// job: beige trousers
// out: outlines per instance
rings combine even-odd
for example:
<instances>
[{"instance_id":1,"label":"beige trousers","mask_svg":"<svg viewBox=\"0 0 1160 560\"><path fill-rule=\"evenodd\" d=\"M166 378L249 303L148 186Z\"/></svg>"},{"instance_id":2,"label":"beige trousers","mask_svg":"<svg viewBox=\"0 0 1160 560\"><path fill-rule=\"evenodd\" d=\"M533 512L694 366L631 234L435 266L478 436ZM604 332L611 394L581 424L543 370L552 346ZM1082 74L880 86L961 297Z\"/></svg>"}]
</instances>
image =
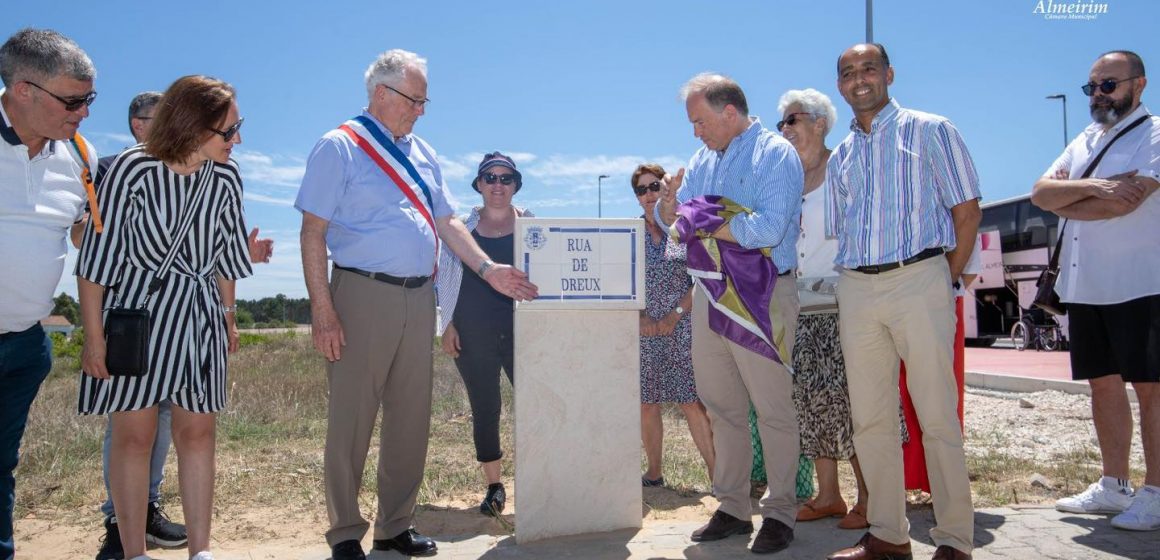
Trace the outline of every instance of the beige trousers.
<instances>
[{"instance_id":1,"label":"beige trousers","mask_svg":"<svg viewBox=\"0 0 1160 560\"><path fill-rule=\"evenodd\" d=\"M960 427L957 415L957 388L953 370L953 343L957 319L947 259L933 258L876 276L843 269L838 286L841 346L845 359L854 431L853 440L869 493L868 514L870 532L882 540L899 544L909 542L909 524L906 517L903 463L899 430L899 359L907 364L907 384L921 427L937 525L929 532L936 545L949 545L966 553L973 549L973 508Z\"/></svg>"},{"instance_id":2,"label":"beige trousers","mask_svg":"<svg viewBox=\"0 0 1160 560\"><path fill-rule=\"evenodd\" d=\"M709 296L699 287L694 296L692 357L698 396L706 407L712 424L716 463L713 475L713 487L722 511L742 519L749 519L752 514L749 478L753 460L748 417L750 400L756 409L768 480L768 490L760 502L762 517L777 519L792 528L796 519L795 479L800 445L796 410L792 398L792 375L787 368L730 341L710 329L708 322ZM799 306L796 285L792 276L778 278L773 295L787 329L785 333L788 350L782 359L791 360Z\"/></svg>"},{"instance_id":3,"label":"beige trousers","mask_svg":"<svg viewBox=\"0 0 1160 560\"><path fill-rule=\"evenodd\" d=\"M324 480L330 528L325 535L330 546L345 540L361 540L370 526L360 513L358 496L376 415L382 410L377 478L378 505L374 530L374 539L391 538L409 529L424 470L429 434L433 368L432 359L435 313L435 301L432 281L418 288L404 288L336 269L331 280L331 294L347 340L339 361L328 364L329 410L324 466Z\"/></svg>"}]
</instances>

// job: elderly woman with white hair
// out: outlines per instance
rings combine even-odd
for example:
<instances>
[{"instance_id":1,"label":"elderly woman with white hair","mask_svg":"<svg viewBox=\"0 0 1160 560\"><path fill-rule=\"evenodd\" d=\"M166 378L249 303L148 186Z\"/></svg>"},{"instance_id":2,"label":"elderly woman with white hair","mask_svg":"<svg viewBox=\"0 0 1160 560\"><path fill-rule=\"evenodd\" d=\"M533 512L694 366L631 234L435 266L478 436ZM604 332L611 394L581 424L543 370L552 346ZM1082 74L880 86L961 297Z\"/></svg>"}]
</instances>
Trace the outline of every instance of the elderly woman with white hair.
<instances>
[{"instance_id":1,"label":"elderly woman with white hair","mask_svg":"<svg viewBox=\"0 0 1160 560\"><path fill-rule=\"evenodd\" d=\"M826 168L831 152L824 140L838 117L830 98L815 89L789 90L779 99L778 110L783 115L776 128L796 148L805 172L801 232L797 245L799 255L798 288L801 307L793 355L794 373L794 398L798 412L801 452L815 462L819 493L800 507L797 521L809 521L830 517L842 517L838 527L849 529L869 527L865 517L867 492L853 446L853 432L845 367L839 340L838 305L835 291L838 273L834 263L838 247L837 239L826 236L824 227L825 201L824 189ZM856 505L848 512L839 487L837 460L851 460L858 487Z\"/></svg>"}]
</instances>

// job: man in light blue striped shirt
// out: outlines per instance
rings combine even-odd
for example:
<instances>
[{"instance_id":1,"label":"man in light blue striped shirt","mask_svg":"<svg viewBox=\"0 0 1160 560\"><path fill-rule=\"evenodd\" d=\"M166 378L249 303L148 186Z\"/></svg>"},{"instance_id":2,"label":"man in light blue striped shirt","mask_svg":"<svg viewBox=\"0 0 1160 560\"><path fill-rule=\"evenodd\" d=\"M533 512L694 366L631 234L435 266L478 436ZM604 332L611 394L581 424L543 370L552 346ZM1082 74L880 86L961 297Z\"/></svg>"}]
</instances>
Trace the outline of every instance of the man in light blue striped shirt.
<instances>
[{"instance_id":1,"label":"man in light blue striped shirt","mask_svg":"<svg viewBox=\"0 0 1160 560\"><path fill-rule=\"evenodd\" d=\"M882 44L860 44L845 51L838 61L838 88L855 113L850 134L836 149L827 166L827 231L840 239L836 263L842 267L838 290L842 352L846 359L855 445L870 497L867 517L871 527L856 546L835 553L829 558L845 560L910 555L909 525L906 518L902 454L898 423L900 358L907 363L907 386L922 427L937 525L931 531L938 559L969 558L973 547L973 511L957 408L957 388L953 370L953 342L957 320L951 283L957 282L972 250L980 218L978 176L959 132L943 117L900 107L887 93L895 72Z\"/></svg>"},{"instance_id":2,"label":"man in light blue striped shirt","mask_svg":"<svg viewBox=\"0 0 1160 560\"><path fill-rule=\"evenodd\" d=\"M735 81L717 74L700 74L681 88L688 116L696 136L706 144L691 158L687 172L683 169L665 183L662 198L655 211L660 223L673 224L677 204L705 194L725 196L753 212L737 216L713 233L714 238L754 249L770 247L773 262L784 281L775 281L771 306L780 312L788 348L787 356L791 356L799 305L792 273L797 263L795 248L799 230L804 173L796 151L788 141L763 127L759 119L749 116L744 92ZM694 297L692 350L697 391L712 420L717 460L712 478L714 489L721 505L708 524L693 533L693 541L710 541L752 532L749 474L753 460L748 427L748 412L751 399L756 410L768 477L768 490L760 503L764 522L751 550L756 553L771 553L786 548L793 537L793 527L796 517L795 480L799 451L799 434L792 394L792 377L787 367L736 344L710 329L708 319L708 295L699 288Z\"/></svg>"}]
</instances>

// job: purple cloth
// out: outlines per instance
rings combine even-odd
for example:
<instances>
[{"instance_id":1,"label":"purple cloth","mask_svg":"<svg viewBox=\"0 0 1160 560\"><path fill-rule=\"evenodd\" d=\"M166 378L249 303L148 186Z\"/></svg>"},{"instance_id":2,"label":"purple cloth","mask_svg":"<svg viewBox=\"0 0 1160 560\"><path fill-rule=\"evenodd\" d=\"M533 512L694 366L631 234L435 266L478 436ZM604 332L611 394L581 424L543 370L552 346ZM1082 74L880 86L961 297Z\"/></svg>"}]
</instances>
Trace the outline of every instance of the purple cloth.
<instances>
[{"instance_id":1,"label":"purple cloth","mask_svg":"<svg viewBox=\"0 0 1160 560\"><path fill-rule=\"evenodd\" d=\"M690 272L704 288L713 301L709 306L708 324L712 330L741 346L779 363L783 363L780 355L785 349L776 348L772 316L770 304L779 272L769 255L769 249L746 249L735 243L713 239L709 236L736 215L750 211L723 197L712 194L691 199L677 207L677 219L671 229L679 241L687 245L687 261Z\"/></svg>"}]
</instances>

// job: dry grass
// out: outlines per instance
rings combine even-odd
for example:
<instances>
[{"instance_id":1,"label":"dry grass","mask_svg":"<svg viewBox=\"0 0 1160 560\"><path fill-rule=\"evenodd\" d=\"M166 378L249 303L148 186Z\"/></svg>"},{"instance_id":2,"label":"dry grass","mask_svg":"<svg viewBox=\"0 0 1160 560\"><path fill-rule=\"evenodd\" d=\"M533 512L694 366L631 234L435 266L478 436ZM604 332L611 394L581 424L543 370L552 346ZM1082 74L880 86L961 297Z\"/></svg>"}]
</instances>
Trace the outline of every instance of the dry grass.
<instances>
[{"instance_id":1,"label":"dry grass","mask_svg":"<svg viewBox=\"0 0 1160 560\"><path fill-rule=\"evenodd\" d=\"M322 457L326 425L327 396L323 362L311 348L308 334L251 335L231 364L229 406L218 421L218 514L239 515L249 508L284 508L289 511L311 511L317 516L322 502ZM74 358L60 358L33 407L18 469L18 519L29 515L62 517L96 525L97 508L104 498L100 446L106 419L76 415L77 365ZM419 497L420 504L477 503L485 489L474 458L469 409L465 391L452 362L439 352L435 360L433 417L426 476ZM1097 452L1087 448L1062 458L1045 458L1041 461L1018 460L997 453L968 457L977 507L1047 501L1082 487L1099 473ZM709 486L704 467L677 407L665 408L665 476L670 488L644 492L647 507L662 518L679 508L701 505ZM504 464L504 479L512 481L511 388L504 382L505 411L501 425L502 446L509 454ZM377 450L374 437L364 479L362 502L367 512L374 512L374 478ZM174 457L171 453L164 493L171 512L180 512ZM1027 480L1036 471L1045 475L1059 486L1050 490L1032 489ZM855 487L847 464L842 464L843 489Z\"/></svg>"}]
</instances>

